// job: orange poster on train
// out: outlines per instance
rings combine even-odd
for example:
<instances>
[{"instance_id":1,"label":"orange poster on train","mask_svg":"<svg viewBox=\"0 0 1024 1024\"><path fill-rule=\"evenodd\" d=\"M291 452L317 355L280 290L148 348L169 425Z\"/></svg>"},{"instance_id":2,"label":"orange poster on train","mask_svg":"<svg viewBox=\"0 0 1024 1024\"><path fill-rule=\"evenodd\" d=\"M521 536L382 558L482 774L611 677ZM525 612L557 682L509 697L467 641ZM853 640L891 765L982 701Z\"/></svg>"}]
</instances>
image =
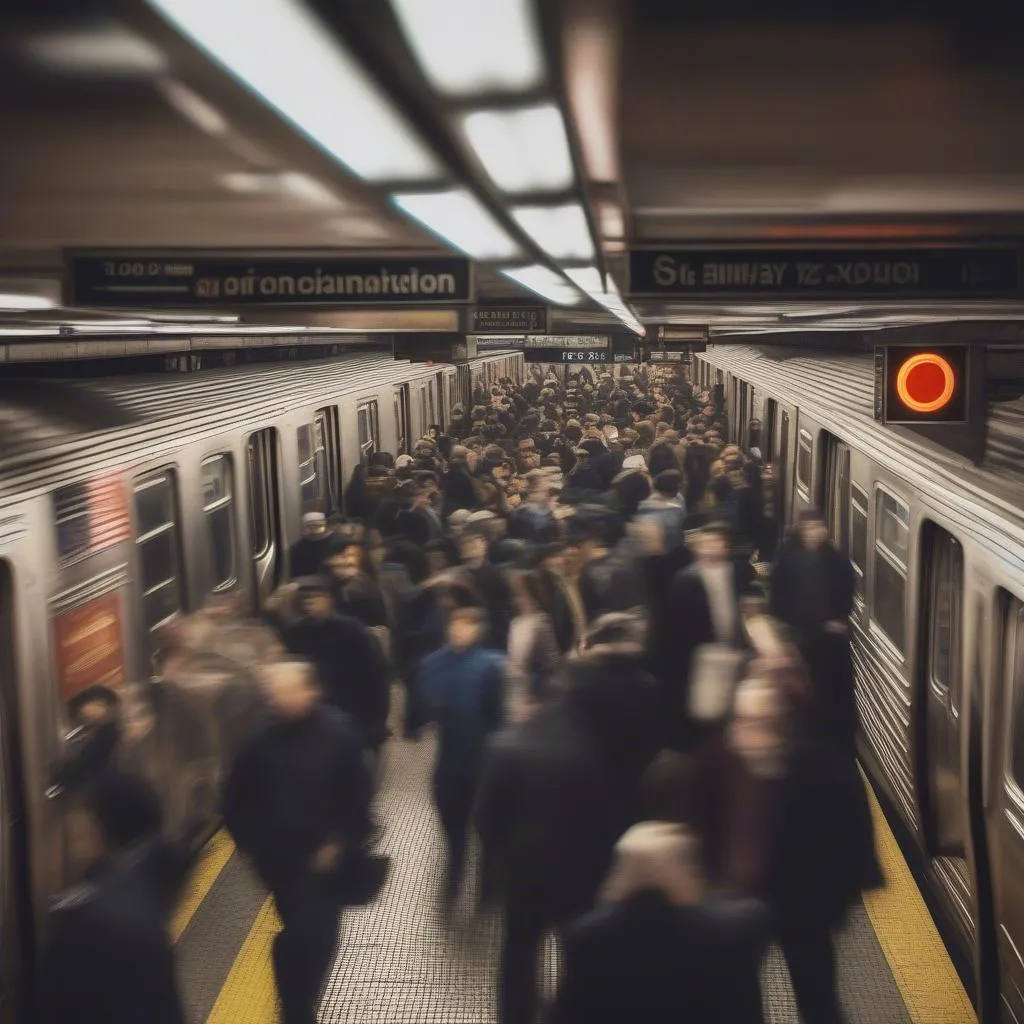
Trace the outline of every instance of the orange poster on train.
<instances>
[{"instance_id":1,"label":"orange poster on train","mask_svg":"<svg viewBox=\"0 0 1024 1024\"><path fill-rule=\"evenodd\" d=\"M98 685L116 687L124 681L124 657L120 600L115 593L94 600L56 618L54 624L57 649L57 664L60 695L65 702L89 686Z\"/></svg>"}]
</instances>

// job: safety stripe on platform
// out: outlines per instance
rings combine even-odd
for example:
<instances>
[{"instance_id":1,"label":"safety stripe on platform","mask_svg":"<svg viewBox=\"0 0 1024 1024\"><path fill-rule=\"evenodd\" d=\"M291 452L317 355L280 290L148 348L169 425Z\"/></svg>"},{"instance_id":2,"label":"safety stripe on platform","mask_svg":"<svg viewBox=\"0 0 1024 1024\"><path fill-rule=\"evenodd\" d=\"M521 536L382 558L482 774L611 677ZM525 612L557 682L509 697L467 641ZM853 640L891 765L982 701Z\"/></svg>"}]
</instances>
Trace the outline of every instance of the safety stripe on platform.
<instances>
[{"instance_id":1,"label":"safety stripe on platform","mask_svg":"<svg viewBox=\"0 0 1024 1024\"><path fill-rule=\"evenodd\" d=\"M235 850L234 844L227 832L220 830L206 844L190 877L187 892L180 902L170 924L170 935L173 943L177 943L213 887Z\"/></svg>"},{"instance_id":2,"label":"safety stripe on platform","mask_svg":"<svg viewBox=\"0 0 1024 1024\"><path fill-rule=\"evenodd\" d=\"M277 1024L280 1020L276 989L273 973L271 951L273 940L281 927L272 897L267 897L242 946L213 1008L207 1019L207 1024Z\"/></svg>"},{"instance_id":3,"label":"safety stripe on platform","mask_svg":"<svg viewBox=\"0 0 1024 1024\"><path fill-rule=\"evenodd\" d=\"M876 846L886 881L886 887L864 895L864 905L912 1021L916 1024L976 1024L977 1018L971 1001L963 986L930 913L871 786L866 783L875 828Z\"/></svg>"}]
</instances>

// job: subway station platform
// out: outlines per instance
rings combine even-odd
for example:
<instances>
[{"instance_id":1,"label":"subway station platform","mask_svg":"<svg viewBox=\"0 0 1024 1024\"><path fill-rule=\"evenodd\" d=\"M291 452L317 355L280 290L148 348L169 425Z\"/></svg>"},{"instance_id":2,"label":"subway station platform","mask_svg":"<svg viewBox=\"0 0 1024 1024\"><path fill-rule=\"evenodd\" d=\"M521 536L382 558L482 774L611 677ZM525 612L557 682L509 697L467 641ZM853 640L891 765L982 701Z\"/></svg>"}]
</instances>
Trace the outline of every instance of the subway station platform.
<instances>
[{"instance_id":1,"label":"subway station platform","mask_svg":"<svg viewBox=\"0 0 1024 1024\"><path fill-rule=\"evenodd\" d=\"M319 1019L322 1024L486 1024L496 1019L496 969L501 927L496 915L475 912L475 878L470 878L454 911L446 914L441 901L444 847L431 802L429 783L435 743L429 735L417 743L393 739L384 750L378 812L383 828L380 849L393 857L392 873L379 900L369 907L346 911L336 961L324 992ZM888 884L853 912L839 941L839 973L842 1002L849 1024L967 1024L977 1019L897 844L872 795L880 853ZM280 1019L270 959L271 944L278 925L273 904L225 833L218 833L206 848L173 924L186 1007L193 1024L272 1024ZM773 948L762 971L766 1013L770 1024L796 1024L799 1020L785 964ZM544 958L544 987L550 992L558 972L557 942L549 938Z\"/></svg>"}]
</instances>

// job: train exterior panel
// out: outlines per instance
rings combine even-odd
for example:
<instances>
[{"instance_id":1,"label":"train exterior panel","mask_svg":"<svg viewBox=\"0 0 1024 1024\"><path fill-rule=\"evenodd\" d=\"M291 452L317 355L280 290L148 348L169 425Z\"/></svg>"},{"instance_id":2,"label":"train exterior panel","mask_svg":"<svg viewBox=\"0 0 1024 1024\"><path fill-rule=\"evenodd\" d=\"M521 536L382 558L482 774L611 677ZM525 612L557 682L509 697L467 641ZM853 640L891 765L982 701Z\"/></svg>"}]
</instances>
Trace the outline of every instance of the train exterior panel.
<instances>
[{"instance_id":1,"label":"train exterior panel","mask_svg":"<svg viewBox=\"0 0 1024 1024\"><path fill-rule=\"evenodd\" d=\"M372 451L406 452L432 423L448 424L455 403L469 408L472 391L505 376L522 380L522 354L493 354L459 367L401 363L378 351L307 363L282 363L192 374L128 377L79 383L12 380L0 384L0 758L0 904L6 961L0 965L0 1009L21 971L19 944L6 938L32 930L46 901L67 879L67 838L61 793L49 784L68 729L66 701L85 686L148 680L158 629L182 613L199 608L210 593L233 591L255 608L285 576L288 546L298 538L305 510L341 511L344 483ZM185 814L199 780L196 765L171 764L163 779L168 805L181 816Z\"/></svg>"},{"instance_id":2,"label":"train exterior panel","mask_svg":"<svg viewBox=\"0 0 1024 1024\"><path fill-rule=\"evenodd\" d=\"M985 1021L1024 1021L1024 660L1024 486L1020 457L1024 447L1021 400L989 403L987 453L976 465L907 431L878 424L872 416L872 355L718 344L698 358L698 380L725 388L732 439L749 447L752 436L784 482L786 519L812 504L822 508L834 540L852 558L858 589L851 621L863 764L917 845L950 935L973 968L975 997ZM1019 360L1020 352L1002 349L989 366Z\"/></svg>"}]
</instances>

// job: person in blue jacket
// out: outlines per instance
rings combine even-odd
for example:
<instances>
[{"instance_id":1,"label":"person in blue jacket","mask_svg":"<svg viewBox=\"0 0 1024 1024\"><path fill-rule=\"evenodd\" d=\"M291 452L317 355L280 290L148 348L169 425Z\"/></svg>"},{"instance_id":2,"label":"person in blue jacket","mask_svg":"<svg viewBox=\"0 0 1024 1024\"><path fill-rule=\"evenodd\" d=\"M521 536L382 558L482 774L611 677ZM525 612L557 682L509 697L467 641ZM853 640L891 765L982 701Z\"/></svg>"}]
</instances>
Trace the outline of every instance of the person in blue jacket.
<instances>
[{"instance_id":1,"label":"person in blue jacket","mask_svg":"<svg viewBox=\"0 0 1024 1024\"><path fill-rule=\"evenodd\" d=\"M481 646L488 620L480 607L459 607L451 610L446 630L446 645L423 659L417 675L417 691L429 715L439 725L439 742L434 774L434 798L446 841L448 856L446 897L453 900L458 891L464 867L467 834L488 738L503 723L504 657Z\"/></svg>"}]
</instances>

